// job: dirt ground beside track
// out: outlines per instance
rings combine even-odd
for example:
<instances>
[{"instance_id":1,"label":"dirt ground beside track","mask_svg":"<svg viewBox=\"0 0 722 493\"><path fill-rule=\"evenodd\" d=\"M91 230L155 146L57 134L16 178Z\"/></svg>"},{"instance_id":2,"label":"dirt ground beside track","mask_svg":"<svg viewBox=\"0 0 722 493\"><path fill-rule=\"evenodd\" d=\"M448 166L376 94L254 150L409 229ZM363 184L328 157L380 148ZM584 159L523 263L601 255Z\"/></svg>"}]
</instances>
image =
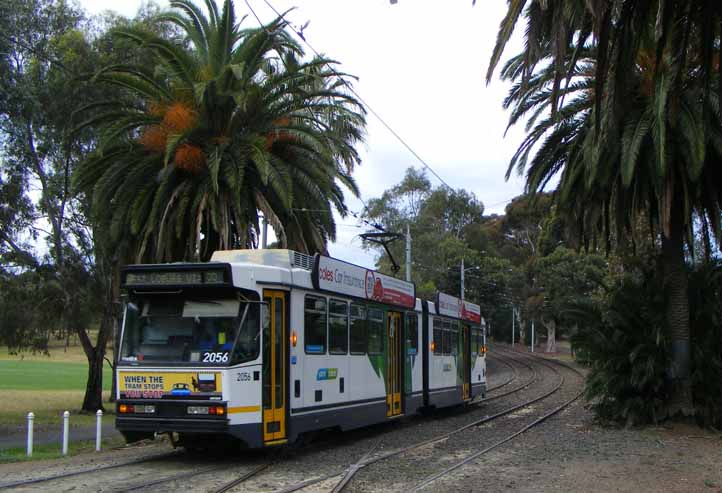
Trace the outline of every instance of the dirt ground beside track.
<instances>
[{"instance_id":1,"label":"dirt ground beside track","mask_svg":"<svg viewBox=\"0 0 722 493\"><path fill-rule=\"evenodd\" d=\"M650 427L642 429L622 429L604 428L594 424L592 413L580 402L561 415L522 435L517 439L496 449L460 471L456 491L523 491L542 492L563 491L586 492L695 492L722 493L722 435L690 425L676 424L665 427Z\"/></svg>"},{"instance_id":2,"label":"dirt ground beside track","mask_svg":"<svg viewBox=\"0 0 722 493\"><path fill-rule=\"evenodd\" d=\"M558 418L554 419L485 457L465 471L467 479L489 491L544 491L625 492L722 492L722 436L691 426L678 424L668 428L622 429L601 428L592 423L592 415L580 405L576 405ZM478 491L482 488L460 488L459 491Z\"/></svg>"}]
</instances>

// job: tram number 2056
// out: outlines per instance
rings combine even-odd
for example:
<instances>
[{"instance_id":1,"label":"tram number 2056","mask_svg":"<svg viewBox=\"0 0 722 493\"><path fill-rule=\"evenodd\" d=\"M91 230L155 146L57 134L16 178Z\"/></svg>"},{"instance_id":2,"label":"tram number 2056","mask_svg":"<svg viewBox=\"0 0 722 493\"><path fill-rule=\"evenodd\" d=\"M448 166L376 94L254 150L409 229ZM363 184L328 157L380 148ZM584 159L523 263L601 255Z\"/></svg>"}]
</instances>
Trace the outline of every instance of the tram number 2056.
<instances>
[{"instance_id":1,"label":"tram number 2056","mask_svg":"<svg viewBox=\"0 0 722 493\"><path fill-rule=\"evenodd\" d=\"M201 356L202 356L202 363L227 363L229 360L229 352L203 352Z\"/></svg>"}]
</instances>

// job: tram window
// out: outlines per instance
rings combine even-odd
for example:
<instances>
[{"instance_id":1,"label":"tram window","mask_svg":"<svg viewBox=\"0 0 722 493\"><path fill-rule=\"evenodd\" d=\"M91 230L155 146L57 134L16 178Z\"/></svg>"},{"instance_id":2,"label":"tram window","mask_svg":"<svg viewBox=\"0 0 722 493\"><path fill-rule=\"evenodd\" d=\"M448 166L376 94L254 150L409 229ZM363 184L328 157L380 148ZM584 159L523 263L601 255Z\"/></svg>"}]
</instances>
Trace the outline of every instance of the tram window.
<instances>
[{"instance_id":1,"label":"tram window","mask_svg":"<svg viewBox=\"0 0 722 493\"><path fill-rule=\"evenodd\" d=\"M453 321L450 325L449 335L450 339L450 355L458 355L459 339L459 326L458 322Z\"/></svg>"},{"instance_id":2,"label":"tram window","mask_svg":"<svg viewBox=\"0 0 722 493\"><path fill-rule=\"evenodd\" d=\"M346 354L348 350L348 302L337 300L329 300L329 352L332 354Z\"/></svg>"},{"instance_id":3,"label":"tram window","mask_svg":"<svg viewBox=\"0 0 722 493\"><path fill-rule=\"evenodd\" d=\"M250 303L229 298L189 297L182 296L170 297L132 297L126 306L126 319L119 353L122 362L144 363L189 362L196 364L226 365L257 359L260 350L259 343L260 323L258 311L257 294L246 290L243 297L250 299Z\"/></svg>"},{"instance_id":4,"label":"tram window","mask_svg":"<svg viewBox=\"0 0 722 493\"><path fill-rule=\"evenodd\" d=\"M433 337L434 355L441 355L443 352L443 324L441 319L435 317L434 321Z\"/></svg>"},{"instance_id":5,"label":"tram window","mask_svg":"<svg viewBox=\"0 0 722 493\"><path fill-rule=\"evenodd\" d=\"M233 352L232 360L232 364L255 360L258 356L260 347L259 342L259 328L260 324L259 311L259 303L250 303L248 308L243 325L237 328L238 334Z\"/></svg>"},{"instance_id":6,"label":"tram window","mask_svg":"<svg viewBox=\"0 0 722 493\"><path fill-rule=\"evenodd\" d=\"M443 330L442 333L442 354L445 355L449 355L450 353L450 331L448 330Z\"/></svg>"},{"instance_id":7,"label":"tram window","mask_svg":"<svg viewBox=\"0 0 722 493\"><path fill-rule=\"evenodd\" d=\"M367 346L367 308L365 305L357 303L351 303L350 308L350 318L351 322L350 339L350 350L351 354L366 354Z\"/></svg>"},{"instance_id":8,"label":"tram window","mask_svg":"<svg viewBox=\"0 0 722 493\"><path fill-rule=\"evenodd\" d=\"M470 330L470 346L472 357L477 356L478 348L479 332L477 328L472 327Z\"/></svg>"},{"instance_id":9,"label":"tram window","mask_svg":"<svg viewBox=\"0 0 722 493\"><path fill-rule=\"evenodd\" d=\"M305 299L304 328L304 338L305 352L308 354L326 354L326 330L327 322L326 299L324 298L307 295Z\"/></svg>"},{"instance_id":10,"label":"tram window","mask_svg":"<svg viewBox=\"0 0 722 493\"><path fill-rule=\"evenodd\" d=\"M408 354L418 354L418 315L413 312L406 312L406 327L407 349Z\"/></svg>"},{"instance_id":11,"label":"tram window","mask_svg":"<svg viewBox=\"0 0 722 493\"><path fill-rule=\"evenodd\" d=\"M371 308L368 311L368 346L367 350L370 355L383 353L384 343L384 323L383 310Z\"/></svg>"}]
</instances>

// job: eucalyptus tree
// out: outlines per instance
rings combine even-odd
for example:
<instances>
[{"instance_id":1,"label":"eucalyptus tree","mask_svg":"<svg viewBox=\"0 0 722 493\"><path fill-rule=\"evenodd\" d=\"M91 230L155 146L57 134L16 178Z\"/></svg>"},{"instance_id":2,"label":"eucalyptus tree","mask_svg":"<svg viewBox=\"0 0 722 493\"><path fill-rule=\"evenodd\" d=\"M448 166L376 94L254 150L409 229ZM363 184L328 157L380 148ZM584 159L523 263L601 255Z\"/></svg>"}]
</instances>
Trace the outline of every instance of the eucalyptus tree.
<instances>
[{"instance_id":1,"label":"eucalyptus tree","mask_svg":"<svg viewBox=\"0 0 722 493\"><path fill-rule=\"evenodd\" d=\"M74 174L74 185L92 197L93 216L106 226L111 241L129 240L136 261L206 260L214 250L257 246L260 211L273 227L281 245L307 252L325 251L327 241L335 238L334 208L343 216L346 212L343 187L358 195L352 173L360 158L353 146L363 138L365 122L364 110L350 92L349 77L336 71L334 61L319 56L304 62L304 51L292 38L282 17L260 28L244 28L236 21L233 1L226 0L220 10L212 0L205 0L205 11L190 0L170 1L172 10L159 16L157 22L175 27L179 35L171 40L141 29L114 29L114 36L150 51L157 66L152 70L140 64L115 64L104 68L94 77L97 81L123 87L131 97L94 104L85 109L90 116L78 126L100 128L99 149Z\"/></svg>"},{"instance_id":2,"label":"eucalyptus tree","mask_svg":"<svg viewBox=\"0 0 722 493\"><path fill-rule=\"evenodd\" d=\"M722 3L700 0L639 2L631 0L599 1L567 0L556 2L518 0L510 2L508 13L502 22L487 77L491 77L511 33L523 15L527 25L524 52L509 63L503 75L518 82L506 104L513 106L512 125L525 116L530 117L527 136L509 166L526 172L528 190L541 190L556 174L560 176L559 206L578 217L584 236L609 238L613 232L619 241L644 217L659 235L665 280L667 319L672 341L672 363L668 373L674 388L669 413L691 412L689 303L685 267L685 243L691 244L694 220L698 218L703 229L720 239L720 214L722 177L718 171L722 157L722 120L719 106Z\"/></svg>"}]
</instances>

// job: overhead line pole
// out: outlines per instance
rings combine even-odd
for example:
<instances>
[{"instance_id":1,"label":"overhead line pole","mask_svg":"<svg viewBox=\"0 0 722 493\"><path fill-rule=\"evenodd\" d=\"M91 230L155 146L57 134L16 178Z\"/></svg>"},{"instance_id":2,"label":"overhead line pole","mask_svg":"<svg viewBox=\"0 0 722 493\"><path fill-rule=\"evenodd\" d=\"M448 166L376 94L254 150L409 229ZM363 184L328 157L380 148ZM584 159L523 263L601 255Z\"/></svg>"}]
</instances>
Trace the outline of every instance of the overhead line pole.
<instances>
[{"instance_id":1,"label":"overhead line pole","mask_svg":"<svg viewBox=\"0 0 722 493\"><path fill-rule=\"evenodd\" d=\"M411 282L411 243L410 226L407 222L406 229L406 281Z\"/></svg>"},{"instance_id":2,"label":"overhead line pole","mask_svg":"<svg viewBox=\"0 0 722 493\"><path fill-rule=\"evenodd\" d=\"M460 297L462 302L464 301L465 281L465 272L464 263L464 259L462 256L461 263L461 290Z\"/></svg>"}]
</instances>

